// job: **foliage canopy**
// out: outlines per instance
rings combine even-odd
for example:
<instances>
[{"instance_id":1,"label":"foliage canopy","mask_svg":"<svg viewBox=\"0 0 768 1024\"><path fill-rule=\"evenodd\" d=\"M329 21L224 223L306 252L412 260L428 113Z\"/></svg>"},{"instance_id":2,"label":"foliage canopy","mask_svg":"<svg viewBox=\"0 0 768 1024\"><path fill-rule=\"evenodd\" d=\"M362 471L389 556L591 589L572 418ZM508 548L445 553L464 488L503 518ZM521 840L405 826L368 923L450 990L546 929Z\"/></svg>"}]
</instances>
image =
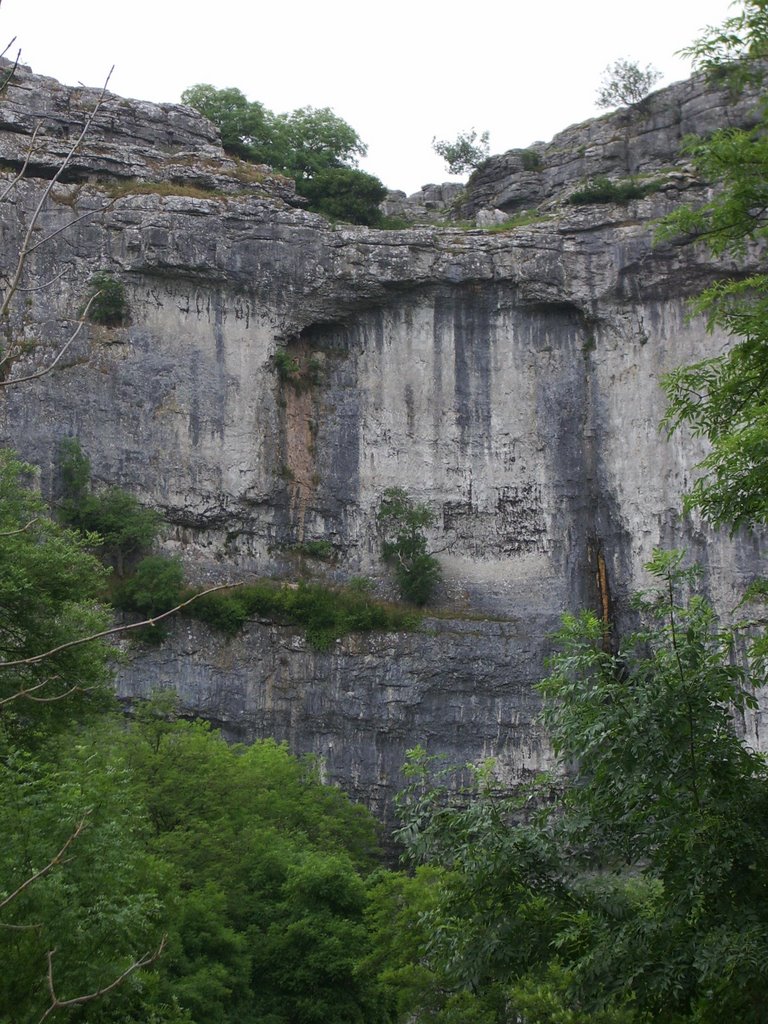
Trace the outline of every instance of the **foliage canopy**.
<instances>
[{"instance_id":1,"label":"foliage canopy","mask_svg":"<svg viewBox=\"0 0 768 1024\"><path fill-rule=\"evenodd\" d=\"M333 218L374 226L382 220L378 205L387 194L379 178L356 169L358 158L366 155L367 148L353 128L329 108L303 107L287 113L275 114L260 103L248 100L239 89L217 89L207 84L197 84L182 92L182 101L200 111L219 128L225 149L245 160L266 164L296 181L297 191L308 199L312 210Z\"/></svg>"},{"instance_id":2,"label":"foliage canopy","mask_svg":"<svg viewBox=\"0 0 768 1024\"><path fill-rule=\"evenodd\" d=\"M601 84L596 95L596 105L602 108L612 108L622 106L631 106L642 102L661 78L661 73L650 64L643 68L634 60L620 59L604 68Z\"/></svg>"},{"instance_id":3,"label":"foliage canopy","mask_svg":"<svg viewBox=\"0 0 768 1024\"><path fill-rule=\"evenodd\" d=\"M477 130L473 128L468 131L460 132L454 141L440 140L433 136L432 145L433 150L446 161L449 173L454 174L464 174L477 168L489 156L489 132L485 131L478 136Z\"/></svg>"}]
</instances>

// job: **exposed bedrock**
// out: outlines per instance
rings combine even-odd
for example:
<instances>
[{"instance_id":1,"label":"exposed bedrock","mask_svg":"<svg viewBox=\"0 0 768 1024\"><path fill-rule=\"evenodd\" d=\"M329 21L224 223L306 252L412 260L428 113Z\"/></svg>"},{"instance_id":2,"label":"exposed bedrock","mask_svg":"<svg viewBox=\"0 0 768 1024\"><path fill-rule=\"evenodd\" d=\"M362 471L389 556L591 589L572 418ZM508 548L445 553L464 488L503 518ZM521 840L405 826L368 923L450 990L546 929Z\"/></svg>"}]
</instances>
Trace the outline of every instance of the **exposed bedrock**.
<instances>
[{"instance_id":1,"label":"exposed bedrock","mask_svg":"<svg viewBox=\"0 0 768 1024\"><path fill-rule=\"evenodd\" d=\"M183 620L160 649L133 647L118 671L118 692L128 700L159 685L177 688L187 711L205 714L238 740L271 734L320 757L328 776L385 813L406 749L419 742L462 763L493 755L510 782L546 765L549 747L536 721L536 681L561 611L590 605L625 629L629 594L646 582L642 567L656 544L686 546L705 565L709 589L723 612L734 607L740 587L759 570L758 541L746 535L730 538L680 516L680 499L704 450L694 438L659 434L664 405L658 377L670 368L720 350L725 341L686 317L686 299L731 267L713 264L703 248L652 245L652 222L681 200L667 189L625 206L562 207L552 219L502 233L425 228L394 232L336 226L290 205L285 182L271 179L194 196L151 191L182 143L202 139L211 180L238 180L206 123L193 112L114 99L104 107L111 134L93 135L80 178L56 186L38 228L51 240L34 251L6 336L28 341L8 372L15 378L48 365L69 335L95 270L115 275L126 288L128 315L123 327L86 326L54 372L0 395L0 439L39 466L43 491L56 495L56 447L65 436L77 436L91 459L97 483L117 483L163 511L168 523L163 548L181 554L192 580L241 580L253 574L295 578L299 569L335 581L368 575L383 596L393 596L392 584L381 562L376 513L383 491L397 485L438 513L429 541L445 570L435 616L418 633L346 637L327 654L311 650L299 631L256 621L232 641ZM46 180L29 176L0 210L2 269L6 273ZM128 108L134 121L130 167L145 186L113 188L125 136L115 126ZM23 98L10 87L17 127L0 124L0 146L12 165L21 150ZM335 555L328 565L298 559L290 546L312 540L330 541ZM273 359L281 348L296 362L303 386L282 381ZM178 133L162 142L174 151L163 158L156 136L159 124ZM49 79L36 91L23 79L39 108ZM690 182L683 198L705 195L704 187ZM761 743L759 715L746 726ZM41 152L34 166L51 166L54 157ZM15 131L15 158L3 136ZM149 175L148 150L159 167Z\"/></svg>"}]
</instances>

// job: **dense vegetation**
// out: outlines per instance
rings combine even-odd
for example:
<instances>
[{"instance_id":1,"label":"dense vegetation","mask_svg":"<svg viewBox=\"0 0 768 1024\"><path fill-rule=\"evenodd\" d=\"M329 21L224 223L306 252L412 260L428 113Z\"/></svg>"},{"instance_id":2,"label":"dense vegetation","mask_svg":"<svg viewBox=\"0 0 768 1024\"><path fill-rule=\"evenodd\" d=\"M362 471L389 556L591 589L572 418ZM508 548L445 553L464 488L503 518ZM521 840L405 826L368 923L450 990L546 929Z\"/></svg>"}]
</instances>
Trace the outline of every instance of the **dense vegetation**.
<instances>
[{"instance_id":1,"label":"dense vegetation","mask_svg":"<svg viewBox=\"0 0 768 1024\"><path fill-rule=\"evenodd\" d=\"M245 160L270 166L276 171L294 179L298 193L308 199L310 209L335 219L371 226L381 223L379 204L385 198L386 190L379 179L356 168L357 158L366 154L367 149L355 130L328 108L305 107L283 114L275 114L256 101L250 101L237 88L217 89L207 84L197 84L184 91L181 101L200 111L219 128L225 150Z\"/></svg>"},{"instance_id":2,"label":"dense vegetation","mask_svg":"<svg viewBox=\"0 0 768 1024\"><path fill-rule=\"evenodd\" d=\"M678 552L658 552L649 568L657 587L637 597L638 630L620 640L590 613L565 618L542 694L559 768L514 797L496 788L492 763L475 770L458 803L448 795L441 767L420 748L412 753L401 807L408 871L387 871L378 866L377 835L369 814L320 781L321 766L269 741L230 747L205 723L181 720L167 693L135 708L130 722L116 712L110 690L109 615L99 601L108 587L149 614L180 595L180 563L147 554L159 517L117 488L93 491L87 459L73 441L62 452L62 499L55 519L36 493L34 471L6 451L0 454L0 1016L2 1024L66 1019L107 1024L325 1024L430 1021L436 1024L717 1024L729 1020L760 1024L768 1019L768 778L765 759L736 739L732 717L754 704L754 687L765 679L765 642L759 621L724 628L697 590L698 575ZM766 277L721 282L700 299L711 323L734 336L725 355L671 374L669 428L691 426L713 443L689 502L714 524L745 529L768 521ZM708 204L668 219L666 235L700 237L716 251L735 252L766 232L764 187L768 172L763 121L754 132L721 132L688 145L702 172L725 183ZM413 601L427 597L439 574L425 540L431 512L395 488L381 502L384 553ZM740 81L766 52L768 4L745 0L737 17L693 48L703 63ZM255 588L227 593L205 613L235 625L271 601L287 617L297 613L310 589ZM322 617L310 627L327 640L339 626ZM343 616L363 615L337 597Z\"/></svg>"}]
</instances>

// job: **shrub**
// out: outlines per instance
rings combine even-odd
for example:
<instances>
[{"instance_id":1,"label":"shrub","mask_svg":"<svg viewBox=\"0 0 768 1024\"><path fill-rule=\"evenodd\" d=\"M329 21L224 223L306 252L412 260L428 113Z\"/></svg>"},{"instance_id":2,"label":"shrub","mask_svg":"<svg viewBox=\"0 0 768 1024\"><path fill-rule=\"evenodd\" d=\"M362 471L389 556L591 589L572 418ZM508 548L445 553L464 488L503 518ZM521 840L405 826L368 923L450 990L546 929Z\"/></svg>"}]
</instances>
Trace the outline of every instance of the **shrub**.
<instances>
[{"instance_id":1,"label":"shrub","mask_svg":"<svg viewBox=\"0 0 768 1024\"><path fill-rule=\"evenodd\" d=\"M284 349L277 349L272 358L272 362L279 379L285 383L292 382L297 379L300 371L299 363Z\"/></svg>"},{"instance_id":2,"label":"shrub","mask_svg":"<svg viewBox=\"0 0 768 1024\"><path fill-rule=\"evenodd\" d=\"M88 313L88 319L93 323L111 327L123 325L127 316L127 303L123 284L113 277L105 272L98 272L91 278L90 287Z\"/></svg>"},{"instance_id":3,"label":"shrub","mask_svg":"<svg viewBox=\"0 0 768 1024\"><path fill-rule=\"evenodd\" d=\"M459 133L454 141L432 139L432 149L446 161L449 173L458 175L471 171L478 167L489 156L489 132L485 131L479 137L475 128L468 131Z\"/></svg>"},{"instance_id":4,"label":"shrub","mask_svg":"<svg viewBox=\"0 0 768 1024\"><path fill-rule=\"evenodd\" d=\"M384 529L386 536L382 544L382 558L393 567L401 594L405 599L419 605L424 605L429 601L441 577L440 565L436 558L428 552L424 529L433 523L434 515L426 504L414 504L402 488L389 488L384 494L377 517Z\"/></svg>"},{"instance_id":5,"label":"shrub","mask_svg":"<svg viewBox=\"0 0 768 1024\"><path fill-rule=\"evenodd\" d=\"M387 190L377 177L357 169L345 167L330 167L319 171L310 178L297 178L296 183L297 192L307 198L311 210L333 219L373 227L379 226L382 220L382 214L378 206L386 196Z\"/></svg>"},{"instance_id":6,"label":"shrub","mask_svg":"<svg viewBox=\"0 0 768 1024\"><path fill-rule=\"evenodd\" d=\"M541 169L542 165L542 159L540 153L536 150L532 149L528 149L521 152L521 160L523 169L529 171L533 171Z\"/></svg>"},{"instance_id":7,"label":"shrub","mask_svg":"<svg viewBox=\"0 0 768 1024\"><path fill-rule=\"evenodd\" d=\"M262 582L205 595L185 608L183 614L207 623L231 636L235 635L251 617L258 615L279 622L304 626L309 643L317 650L327 650L335 640L350 633L377 630L413 630L420 621L411 611L373 600L368 593L353 589L333 588L302 582L293 588L270 582Z\"/></svg>"},{"instance_id":8,"label":"shrub","mask_svg":"<svg viewBox=\"0 0 768 1024\"><path fill-rule=\"evenodd\" d=\"M621 59L604 68L602 82L597 94L596 103L600 108L609 108L634 105L642 102L661 77L661 73L650 64L643 69L636 61Z\"/></svg>"},{"instance_id":9,"label":"shrub","mask_svg":"<svg viewBox=\"0 0 768 1024\"><path fill-rule=\"evenodd\" d=\"M132 576L124 581L116 590L113 601L116 607L129 611L135 611L146 617L153 617L171 609L181 602L184 585L183 569L179 559L158 555L144 557L138 564Z\"/></svg>"},{"instance_id":10,"label":"shrub","mask_svg":"<svg viewBox=\"0 0 768 1024\"><path fill-rule=\"evenodd\" d=\"M589 181L585 187L572 193L568 200L571 205L585 205L601 203L610 203L625 204L634 199L642 198L658 189L658 184L649 182L644 184L639 183L633 179L628 179L621 181L614 181L604 176L599 176Z\"/></svg>"}]
</instances>

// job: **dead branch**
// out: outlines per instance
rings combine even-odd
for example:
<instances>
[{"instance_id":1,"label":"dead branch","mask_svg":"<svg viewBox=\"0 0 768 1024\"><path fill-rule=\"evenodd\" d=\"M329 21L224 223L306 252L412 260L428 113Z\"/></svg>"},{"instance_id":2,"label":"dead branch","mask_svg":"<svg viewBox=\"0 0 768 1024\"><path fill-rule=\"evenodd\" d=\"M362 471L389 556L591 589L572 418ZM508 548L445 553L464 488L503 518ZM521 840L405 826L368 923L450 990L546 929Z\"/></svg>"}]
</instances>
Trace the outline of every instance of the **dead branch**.
<instances>
[{"instance_id":1,"label":"dead branch","mask_svg":"<svg viewBox=\"0 0 768 1024\"><path fill-rule=\"evenodd\" d=\"M76 684L71 686L65 692L48 697L36 696L36 692L60 678L58 675L49 677L34 685L17 691L9 696L0 700L0 708L19 699L27 699L36 703L53 703L64 699L78 692L87 692L92 688L88 687L82 687Z\"/></svg>"},{"instance_id":2,"label":"dead branch","mask_svg":"<svg viewBox=\"0 0 768 1024\"><path fill-rule=\"evenodd\" d=\"M164 935L158 947L154 952L145 954L133 963L110 983L89 994L69 999L62 1000L56 995L53 974L53 960L56 950L49 950L47 954L48 964L47 980L51 1003L39 1020L38 1024L42 1023L51 1013L57 1010L83 1004L101 997L117 988L127 977L137 970L152 964L160 957L166 945L167 937Z\"/></svg>"},{"instance_id":3,"label":"dead branch","mask_svg":"<svg viewBox=\"0 0 768 1024\"><path fill-rule=\"evenodd\" d=\"M86 118L81 130L65 157L61 160L56 171L45 188L30 219L20 250L15 270L10 280L6 293L0 306L0 320L6 315L10 303L19 285L28 255L40 244L32 242L32 235L37 226L43 209L51 194L53 187L57 183L82 143L105 99L108 84L114 69L113 67L107 76L95 105Z\"/></svg>"},{"instance_id":4,"label":"dead branch","mask_svg":"<svg viewBox=\"0 0 768 1024\"><path fill-rule=\"evenodd\" d=\"M49 873L55 867L63 862L63 857L68 848L79 836L85 828L87 817L90 812L86 811L57 854L49 861L47 865L29 877L8 896L0 902L0 911L8 905L32 884Z\"/></svg>"},{"instance_id":5,"label":"dead branch","mask_svg":"<svg viewBox=\"0 0 768 1024\"><path fill-rule=\"evenodd\" d=\"M0 532L0 538L12 537L24 533L33 525L38 521L39 517L35 517L19 529Z\"/></svg>"},{"instance_id":6,"label":"dead branch","mask_svg":"<svg viewBox=\"0 0 768 1024\"><path fill-rule=\"evenodd\" d=\"M89 300L85 308L81 317L77 323L77 327L51 363L41 370L26 376L4 380L0 380L0 388L28 382L39 378L51 372L57 365L80 333L86 322L87 315L92 304L101 292L96 292ZM0 366L5 362L8 357L0 362Z\"/></svg>"},{"instance_id":7,"label":"dead branch","mask_svg":"<svg viewBox=\"0 0 768 1024\"><path fill-rule=\"evenodd\" d=\"M134 623L125 624L69 641L43 653L27 658L4 662L0 662L0 670L36 665L49 658L66 650L116 634L155 625L159 622L178 612L200 598L212 593L227 589L235 589L244 585L244 581L236 584L227 583L218 585L200 592L165 612L153 617Z\"/></svg>"},{"instance_id":8,"label":"dead branch","mask_svg":"<svg viewBox=\"0 0 768 1024\"><path fill-rule=\"evenodd\" d=\"M0 202L4 201L19 181L25 176L35 145L38 133L42 127L42 123L38 123L35 127L26 153L24 162L21 168L9 183L5 190L0 196Z\"/></svg>"}]
</instances>

